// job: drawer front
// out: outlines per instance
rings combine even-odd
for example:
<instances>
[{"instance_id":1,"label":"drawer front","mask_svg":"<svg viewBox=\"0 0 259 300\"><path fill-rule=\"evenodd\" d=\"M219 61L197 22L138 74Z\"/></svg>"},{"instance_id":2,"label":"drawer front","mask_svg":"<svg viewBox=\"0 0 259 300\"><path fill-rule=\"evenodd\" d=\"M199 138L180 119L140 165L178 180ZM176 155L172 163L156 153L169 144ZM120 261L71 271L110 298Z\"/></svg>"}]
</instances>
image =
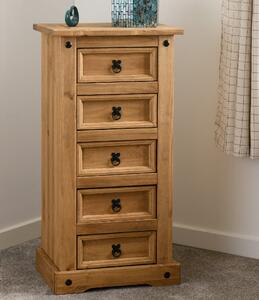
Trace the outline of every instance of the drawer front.
<instances>
[{"instance_id":1,"label":"drawer front","mask_svg":"<svg viewBox=\"0 0 259 300\"><path fill-rule=\"evenodd\" d=\"M78 269L120 266L142 264L151 264L156 262L156 232L136 232L134 233L121 233L101 235L96 235L82 236L78 237Z\"/></svg>"},{"instance_id":2,"label":"drawer front","mask_svg":"<svg viewBox=\"0 0 259 300\"><path fill-rule=\"evenodd\" d=\"M144 94L142 95L125 95L103 96L83 96L77 98L77 127L79 130L86 129L104 129L127 128L136 128L157 127L157 95L152 95Z\"/></svg>"},{"instance_id":3,"label":"drawer front","mask_svg":"<svg viewBox=\"0 0 259 300\"><path fill-rule=\"evenodd\" d=\"M113 142L103 142L78 144L78 176L99 175L127 174L156 172L156 140L147 140L145 141L135 141Z\"/></svg>"},{"instance_id":4,"label":"drawer front","mask_svg":"<svg viewBox=\"0 0 259 300\"><path fill-rule=\"evenodd\" d=\"M114 188L100 189L96 189L78 190L78 204L77 208L78 214L78 223L85 223L105 221L122 221L135 220L152 219L156 218L156 186L149 186L145 187Z\"/></svg>"},{"instance_id":5,"label":"drawer front","mask_svg":"<svg viewBox=\"0 0 259 300\"><path fill-rule=\"evenodd\" d=\"M136 81L157 81L157 48L112 48L90 49L78 49L78 83L89 82L101 82Z\"/></svg>"}]
</instances>

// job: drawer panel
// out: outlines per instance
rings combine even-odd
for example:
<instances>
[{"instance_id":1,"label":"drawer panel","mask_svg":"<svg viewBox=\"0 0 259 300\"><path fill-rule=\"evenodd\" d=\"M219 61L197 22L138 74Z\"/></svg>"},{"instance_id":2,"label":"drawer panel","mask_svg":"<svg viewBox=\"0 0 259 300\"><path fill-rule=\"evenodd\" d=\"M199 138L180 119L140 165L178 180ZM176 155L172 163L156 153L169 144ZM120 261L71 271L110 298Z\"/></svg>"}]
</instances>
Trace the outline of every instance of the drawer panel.
<instances>
[{"instance_id":1,"label":"drawer panel","mask_svg":"<svg viewBox=\"0 0 259 300\"><path fill-rule=\"evenodd\" d=\"M110 48L88 49L78 49L78 83L89 82L101 82L136 81L157 81L157 48Z\"/></svg>"},{"instance_id":2,"label":"drawer panel","mask_svg":"<svg viewBox=\"0 0 259 300\"><path fill-rule=\"evenodd\" d=\"M81 177L77 177L76 182L77 180L77 189L96 188L114 187L121 186L135 186L156 185L158 182L158 177L157 173L144 173L142 174L134 174L112 175L114 176L108 175L99 176L97 175L93 176L93 175Z\"/></svg>"},{"instance_id":3,"label":"drawer panel","mask_svg":"<svg viewBox=\"0 0 259 300\"><path fill-rule=\"evenodd\" d=\"M134 128L130 129L111 129L101 130L95 129L97 130L78 130L77 133L77 142L86 143L90 142L121 141L125 141L125 137L129 140L157 140L158 138L158 129L156 128Z\"/></svg>"},{"instance_id":4,"label":"drawer panel","mask_svg":"<svg viewBox=\"0 0 259 300\"><path fill-rule=\"evenodd\" d=\"M158 221L157 219L144 219L142 220L133 220L110 222L103 221L98 223L93 223L89 222L87 223L81 223L77 224L76 229L77 236L78 235L85 235L100 234L123 233L130 232L153 231L157 231L158 227L157 225Z\"/></svg>"},{"instance_id":5,"label":"drawer panel","mask_svg":"<svg viewBox=\"0 0 259 300\"><path fill-rule=\"evenodd\" d=\"M104 38L100 36L92 37L86 36L88 37L79 37L77 40L77 48L91 48L120 47L128 47L129 45L132 47L157 47L158 45L158 37L156 36L136 36L132 37L126 36L109 36L109 38Z\"/></svg>"},{"instance_id":6,"label":"drawer panel","mask_svg":"<svg viewBox=\"0 0 259 300\"><path fill-rule=\"evenodd\" d=\"M133 233L124 233L100 235L80 236L78 238L78 269L120 266L142 264L151 264L156 262L156 232L137 232Z\"/></svg>"},{"instance_id":7,"label":"drawer panel","mask_svg":"<svg viewBox=\"0 0 259 300\"><path fill-rule=\"evenodd\" d=\"M124 174L145 173L156 172L156 140L147 140L143 141L134 141L112 142L84 143L78 143L78 176L101 175Z\"/></svg>"},{"instance_id":8,"label":"drawer panel","mask_svg":"<svg viewBox=\"0 0 259 300\"><path fill-rule=\"evenodd\" d=\"M142 94L144 95L130 95L96 96L85 96L77 98L77 127L79 130L86 129L102 129L125 128L134 128L157 127L157 95Z\"/></svg>"},{"instance_id":9,"label":"drawer panel","mask_svg":"<svg viewBox=\"0 0 259 300\"><path fill-rule=\"evenodd\" d=\"M120 221L135 220L156 218L156 186L148 186L146 187L138 187L118 188L98 189L78 190L78 204L77 208L78 214L78 223L83 223L109 221Z\"/></svg>"},{"instance_id":10,"label":"drawer panel","mask_svg":"<svg viewBox=\"0 0 259 300\"><path fill-rule=\"evenodd\" d=\"M111 83L113 82L107 83L78 83L76 87L77 91L77 95L102 95L133 94L144 94L146 93L151 94L155 94L159 92L158 82L157 81L143 82L138 82L134 81L136 82L117 82Z\"/></svg>"}]
</instances>

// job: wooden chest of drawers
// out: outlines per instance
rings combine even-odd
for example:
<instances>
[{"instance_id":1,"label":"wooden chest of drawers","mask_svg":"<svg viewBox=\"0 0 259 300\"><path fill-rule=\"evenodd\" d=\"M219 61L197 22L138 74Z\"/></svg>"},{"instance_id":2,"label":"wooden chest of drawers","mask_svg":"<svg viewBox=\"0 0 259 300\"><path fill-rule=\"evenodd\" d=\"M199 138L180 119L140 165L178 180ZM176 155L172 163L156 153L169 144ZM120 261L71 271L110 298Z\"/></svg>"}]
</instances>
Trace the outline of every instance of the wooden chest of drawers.
<instances>
[{"instance_id":1,"label":"wooden chest of drawers","mask_svg":"<svg viewBox=\"0 0 259 300\"><path fill-rule=\"evenodd\" d=\"M180 265L172 259L172 179L173 59L174 35L184 33L181 29L164 26L155 28L135 29L115 28L102 24L83 24L72 29L60 24L38 24L33 27L42 33L42 239L41 246L37 251L36 267L56 294L82 292L91 288L112 286L144 284L155 285L172 285L180 282Z\"/></svg>"}]
</instances>

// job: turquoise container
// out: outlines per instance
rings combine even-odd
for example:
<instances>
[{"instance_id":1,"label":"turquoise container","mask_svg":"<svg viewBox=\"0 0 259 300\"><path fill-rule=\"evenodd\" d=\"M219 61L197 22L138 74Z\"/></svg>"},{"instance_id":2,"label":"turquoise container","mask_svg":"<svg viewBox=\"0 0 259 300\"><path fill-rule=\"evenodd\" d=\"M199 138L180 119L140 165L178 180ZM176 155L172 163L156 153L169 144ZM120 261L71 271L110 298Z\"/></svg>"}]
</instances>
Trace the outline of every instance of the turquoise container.
<instances>
[{"instance_id":1,"label":"turquoise container","mask_svg":"<svg viewBox=\"0 0 259 300\"><path fill-rule=\"evenodd\" d=\"M74 27L78 25L79 21L79 14L78 10L76 6L71 6L69 10L66 12L65 16L65 20L66 24L70 27Z\"/></svg>"},{"instance_id":2,"label":"turquoise container","mask_svg":"<svg viewBox=\"0 0 259 300\"><path fill-rule=\"evenodd\" d=\"M115 27L156 27L158 24L158 0L112 0L112 25Z\"/></svg>"},{"instance_id":3,"label":"turquoise container","mask_svg":"<svg viewBox=\"0 0 259 300\"><path fill-rule=\"evenodd\" d=\"M137 27L156 27L158 24L158 0L133 0L133 22L136 28Z\"/></svg>"}]
</instances>

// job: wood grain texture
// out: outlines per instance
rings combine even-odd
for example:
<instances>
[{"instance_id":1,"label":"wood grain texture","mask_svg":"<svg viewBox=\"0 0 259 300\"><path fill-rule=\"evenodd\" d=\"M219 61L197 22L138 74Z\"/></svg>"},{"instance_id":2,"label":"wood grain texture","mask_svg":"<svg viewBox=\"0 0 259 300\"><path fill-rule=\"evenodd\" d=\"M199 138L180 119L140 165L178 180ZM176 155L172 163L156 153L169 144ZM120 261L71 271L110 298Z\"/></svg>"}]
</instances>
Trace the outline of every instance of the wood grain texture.
<instances>
[{"instance_id":1,"label":"wood grain texture","mask_svg":"<svg viewBox=\"0 0 259 300\"><path fill-rule=\"evenodd\" d=\"M157 48L153 47L154 48L109 48L87 49L78 49L78 82L81 83L111 82L134 81L157 81ZM121 60L121 70L119 73L115 73L112 68L112 60Z\"/></svg>"},{"instance_id":2,"label":"wood grain texture","mask_svg":"<svg viewBox=\"0 0 259 300\"><path fill-rule=\"evenodd\" d=\"M41 217L42 221L41 228L41 247L45 250L49 257L53 259L54 255L54 240L53 217L49 211L51 208L51 204L53 201L53 150L52 146L53 144L53 113L52 104L50 100L50 88L48 88L50 84L49 77L51 74L50 64L48 63L52 45L51 44L51 39L48 35L42 34L41 47L41 67L42 71L41 82L42 87L41 92L41 154L42 152L41 159Z\"/></svg>"},{"instance_id":3,"label":"wood grain texture","mask_svg":"<svg viewBox=\"0 0 259 300\"><path fill-rule=\"evenodd\" d=\"M37 248L36 253L36 269L42 276L48 285L52 290L55 290L55 272L59 270L58 269L50 259L49 257L42 248Z\"/></svg>"},{"instance_id":4,"label":"wood grain texture","mask_svg":"<svg viewBox=\"0 0 259 300\"><path fill-rule=\"evenodd\" d=\"M102 37L98 37L94 36L92 37L79 37L77 40L77 48L100 48L111 47L109 48L116 47L129 47L129 45L132 47L157 47L158 45L158 37L156 36L118 36L116 37L112 36L108 36L110 37L105 39Z\"/></svg>"},{"instance_id":5,"label":"wood grain texture","mask_svg":"<svg viewBox=\"0 0 259 300\"><path fill-rule=\"evenodd\" d=\"M135 95L120 95L86 96L81 96L77 98L77 126L78 130L103 129L142 128L153 127L157 127L157 95L153 94L137 94ZM113 114L117 108L118 119Z\"/></svg>"},{"instance_id":6,"label":"wood grain texture","mask_svg":"<svg viewBox=\"0 0 259 300\"><path fill-rule=\"evenodd\" d=\"M156 218L156 186L147 186L145 187L109 188L103 189L95 189L79 190L77 196L77 211L78 223L97 223L105 221L126 221L130 220L135 221Z\"/></svg>"},{"instance_id":7,"label":"wood grain texture","mask_svg":"<svg viewBox=\"0 0 259 300\"><path fill-rule=\"evenodd\" d=\"M167 263L171 261L172 257L172 178L172 146L173 124L173 38L169 36L167 37L160 37L159 40L158 63L159 67L159 83L158 106L158 144L157 161L158 175L157 198L158 232L157 233L157 259L158 263ZM164 47L163 42L165 38L170 42L170 47Z\"/></svg>"},{"instance_id":8,"label":"wood grain texture","mask_svg":"<svg viewBox=\"0 0 259 300\"><path fill-rule=\"evenodd\" d=\"M160 25L154 28L128 28L112 27L110 23L81 23L76 27L69 27L65 24L34 24L33 29L38 31L52 35L71 37L76 36L76 37L85 36L146 36L172 35L183 34L184 30L181 28L163 25Z\"/></svg>"},{"instance_id":9,"label":"wood grain texture","mask_svg":"<svg viewBox=\"0 0 259 300\"><path fill-rule=\"evenodd\" d=\"M78 176L103 175L135 174L142 173L149 173L156 172L156 141L152 140L146 140L144 141L131 141L109 142L87 143L81 143L77 145L78 152L77 157L77 162ZM113 153L119 155L120 162L116 167L112 162L112 157Z\"/></svg>"},{"instance_id":10,"label":"wood grain texture","mask_svg":"<svg viewBox=\"0 0 259 300\"><path fill-rule=\"evenodd\" d=\"M113 222L105 221L101 221L93 223L79 224L77 226L77 235L101 234L108 233L130 232L147 231L156 231L157 229L157 219L137 219L139 220L129 221L119 221L114 220Z\"/></svg>"},{"instance_id":11,"label":"wood grain texture","mask_svg":"<svg viewBox=\"0 0 259 300\"><path fill-rule=\"evenodd\" d=\"M108 95L135 94L154 94L158 92L158 82L156 81L154 82L130 82L108 83L95 83L81 84L77 84L77 94L80 95Z\"/></svg>"},{"instance_id":12,"label":"wood grain texture","mask_svg":"<svg viewBox=\"0 0 259 300\"><path fill-rule=\"evenodd\" d=\"M68 271L58 271L48 257L44 255L44 251L37 251L37 256L38 270L55 294L65 294L80 293L93 288L109 287L114 286L124 286L140 284L146 284L156 286L163 286L175 284L179 284L181 279L180 270L180 264L174 261L169 264L154 264L150 265L128 266L82 270ZM171 273L169 278L165 278L165 273L167 272ZM71 279L71 285L66 285L67 279ZM48 278L52 278L51 283ZM47 273L46 270L50 270Z\"/></svg>"},{"instance_id":13,"label":"wood grain texture","mask_svg":"<svg viewBox=\"0 0 259 300\"><path fill-rule=\"evenodd\" d=\"M161 265L161 264L133 266L92 269L70 272L55 272L55 291L57 294L74 293L83 292L89 289L94 288L117 286L124 286L140 284L146 284L156 286L166 286L180 283L180 265L175 262L171 262L173 263ZM68 287L63 283L69 278L72 280L72 285ZM165 278L164 276L166 272L170 272L170 278Z\"/></svg>"},{"instance_id":14,"label":"wood grain texture","mask_svg":"<svg viewBox=\"0 0 259 300\"><path fill-rule=\"evenodd\" d=\"M77 177L77 187L78 189L83 188L92 188L107 187L130 186L152 185L157 184L157 173L147 173L145 174L137 174L117 175L113 175L91 176Z\"/></svg>"},{"instance_id":15,"label":"wood grain texture","mask_svg":"<svg viewBox=\"0 0 259 300\"><path fill-rule=\"evenodd\" d=\"M42 246L45 251L59 268L61 270L72 270L76 268L76 247L75 243L76 225L76 192L75 188L76 184L76 128L75 124L76 112L75 90L76 66L76 61L75 48L68 49L64 47L65 39L58 37L49 37L43 36L42 43L42 68L43 72L42 79L42 200ZM76 40L72 39L73 44L76 45Z\"/></svg>"},{"instance_id":16,"label":"wood grain texture","mask_svg":"<svg viewBox=\"0 0 259 300\"><path fill-rule=\"evenodd\" d=\"M78 269L91 268L99 268L116 266L152 264L156 262L156 232L145 232L123 233L99 235L78 236ZM116 257L112 254L112 245L117 246L119 245L120 251L120 256Z\"/></svg>"},{"instance_id":17,"label":"wood grain texture","mask_svg":"<svg viewBox=\"0 0 259 300\"><path fill-rule=\"evenodd\" d=\"M155 28L114 28L107 24L81 24L73 29L61 24L34 24L34 29L43 32L42 37L42 241L41 248L37 250L36 267L53 291L58 294L82 292L91 288L141 284L149 284L154 286L180 283L180 265L172 260L172 162L173 112L173 59L174 35L183 33L183 29L178 29L168 26L159 26ZM114 75L111 70L112 59L122 59L122 72ZM113 258L111 250L113 244L121 244L122 255L118 258ZM122 117L118 120L112 119L112 107L121 107ZM111 161L112 153L120 153L120 162L117 166ZM115 211L112 207L113 200L119 200L121 209ZM65 47L67 41L71 41L72 47Z\"/></svg>"},{"instance_id":18,"label":"wood grain texture","mask_svg":"<svg viewBox=\"0 0 259 300\"><path fill-rule=\"evenodd\" d=\"M110 130L108 129L104 131L105 130L90 130L78 131L77 134L77 141L80 142L94 142L115 141L136 140L156 140L158 136L157 133L157 128L147 128L143 129L120 129Z\"/></svg>"}]
</instances>

